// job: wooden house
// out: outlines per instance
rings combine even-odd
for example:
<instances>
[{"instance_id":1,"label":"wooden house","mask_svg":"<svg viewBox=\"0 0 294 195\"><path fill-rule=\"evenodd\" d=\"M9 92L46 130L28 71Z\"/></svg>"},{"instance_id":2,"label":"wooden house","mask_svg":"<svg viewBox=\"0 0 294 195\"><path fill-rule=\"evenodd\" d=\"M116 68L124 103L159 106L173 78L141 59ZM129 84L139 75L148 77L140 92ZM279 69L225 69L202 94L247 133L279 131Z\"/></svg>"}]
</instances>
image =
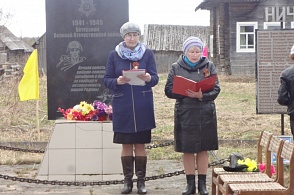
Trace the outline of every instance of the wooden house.
<instances>
[{"instance_id":1,"label":"wooden house","mask_svg":"<svg viewBox=\"0 0 294 195\"><path fill-rule=\"evenodd\" d=\"M1 58L0 56L1 61L0 62L3 63L7 63L5 62L12 63L17 63L22 66L24 66L27 61L28 58L34 49L29 45L25 42L16 37L16 36L9 31L6 27L2 26L0 26L0 52Z\"/></svg>"},{"instance_id":2,"label":"wooden house","mask_svg":"<svg viewBox=\"0 0 294 195\"><path fill-rule=\"evenodd\" d=\"M227 75L235 74L250 75L255 75L256 45L256 29L260 30L271 29L277 29L294 28L294 0L204 0L196 7L195 11L201 9L210 11L210 38L211 42L209 47L211 55L210 58L216 66L221 66Z\"/></svg>"},{"instance_id":3,"label":"wooden house","mask_svg":"<svg viewBox=\"0 0 294 195\"><path fill-rule=\"evenodd\" d=\"M194 26L172 25L149 24L145 24L144 28L144 32L143 41L149 48L153 50L155 58L157 65L157 71L160 73L165 73L169 71L171 64L177 61L179 57L183 52L182 47L184 40L190 36L197 36L202 40L205 45L208 45L209 31L209 27L205 26Z\"/></svg>"},{"instance_id":4,"label":"wooden house","mask_svg":"<svg viewBox=\"0 0 294 195\"><path fill-rule=\"evenodd\" d=\"M46 33L44 33L41 37L37 39L37 40L32 46L33 48L38 50L38 61L39 69L39 73L41 76L46 75L47 75L47 68L46 51Z\"/></svg>"},{"instance_id":5,"label":"wooden house","mask_svg":"<svg viewBox=\"0 0 294 195\"><path fill-rule=\"evenodd\" d=\"M34 49L29 45L25 42L21 40L11 33L6 27L2 26L0 26L0 75L0 79L6 76L8 77L19 74L19 70L23 67L24 67L30 55Z\"/></svg>"}]
</instances>

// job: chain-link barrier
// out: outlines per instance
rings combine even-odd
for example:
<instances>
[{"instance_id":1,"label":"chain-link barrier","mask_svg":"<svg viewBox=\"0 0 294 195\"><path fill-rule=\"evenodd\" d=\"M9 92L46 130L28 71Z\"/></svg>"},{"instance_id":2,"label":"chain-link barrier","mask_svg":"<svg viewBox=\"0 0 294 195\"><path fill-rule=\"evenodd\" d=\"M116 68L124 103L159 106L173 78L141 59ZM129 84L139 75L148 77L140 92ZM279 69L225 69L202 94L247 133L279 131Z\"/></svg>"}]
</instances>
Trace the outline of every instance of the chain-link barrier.
<instances>
[{"instance_id":1,"label":"chain-link barrier","mask_svg":"<svg viewBox=\"0 0 294 195\"><path fill-rule=\"evenodd\" d=\"M21 178L13 176L4 175L0 174L0 178L2 178L6 180L10 180L15 181L30 183L43 184L58 185L77 186L86 186L105 185L110 185L123 184L124 182L124 180L112 180L108 181L88 182L77 182L57 181L52 181L35 179L27 178ZM160 179L164 179L162 178L177 176L181 174L184 174L184 170L180 171L176 171L171 173L162 174L154 176L145 177L145 181L155 180ZM138 179L133 179L134 182L138 181L136 180Z\"/></svg>"},{"instance_id":2,"label":"chain-link barrier","mask_svg":"<svg viewBox=\"0 0 294 195\"><path fill-rule=\"evenodd\" d=\"M44 153L44 150L40 150L26 149L17 148L13 147L5 146L0 146L0 149L6 150L17 151L22 152L37 153Z\"/></svg>"},{"instance_id":3,"label":"chain-link barrier","mask_svg":"<svg viewBox=\"0 0 294 195\"><path fill-rule=\"evenodd\" d=\"M49 185L51 185L82 186L111 185L123 184L125 180L111 180L107 181L87 182L81 182L59 181L55 180L53 181L36 179L26 178L20 178L20 177L4 175L0 174L0 179L10 180L14 181L30 183ZM170 173L162 174L153 176L145 177L145 181L155 180L159 179L163 179L169 177L177 176L183 174L185 174L183 169L182 171L177 171ZM41 150L23 149L19 148L4 146L0 146L0 149L7 150L17 151L21 152L38 153L45 153L43 152L45 151ZM209 167L214 166L221 165L230 160L228 159L218 159L213 151L211 151L212 156L218 160L208 164ZM170 146L174 144L173 140L172 142L167 142L158 144L150 145L146 146L146 149L150 149L155 148ZM135 183L138 179L132 179Z\"/></svg>"},{"instance_id":4,"label":"chain-link barrier","mask_svg":"<svg viewBox=\"0 0 294 195\"><path fill-rule=\"evenodd\" d=\"M156 148L169 146L174 145L174 143L172 140L171 142L167 142L158 144L150 145L149 145L144 148L149 149Z\"/></svg>"}]
</instances>

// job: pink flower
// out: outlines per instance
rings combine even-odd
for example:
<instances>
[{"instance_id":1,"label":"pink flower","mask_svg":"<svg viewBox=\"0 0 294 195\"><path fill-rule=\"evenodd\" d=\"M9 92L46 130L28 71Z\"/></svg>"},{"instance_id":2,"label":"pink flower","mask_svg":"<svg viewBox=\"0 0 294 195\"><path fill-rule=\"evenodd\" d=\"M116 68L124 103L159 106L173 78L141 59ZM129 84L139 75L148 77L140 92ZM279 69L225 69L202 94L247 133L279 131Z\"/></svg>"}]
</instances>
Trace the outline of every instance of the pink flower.
<instances>
[{"instance_id":1,"label":"pink flower","mask_svg":"<svg viewBox=\"0 0 294 195\"><path fill-rule=\"evenodd\" d=\"M260 162L258 165L258 167L260 171L260 172L264 173L266 168L266 167L265 163L261 164Z\"/></svg>"},{"instance_id":2,"label":"pink flower","mask_svg":"<svg viewBox=\"0 0 294 195\"><path fill-rule=\"evenodd\" d=\"M270 171L271 175L276 174L275 166L271 165L271 170Z\"/></svg>"},{"instance_id":3,"label":"pink flower","mask_svg":"<svg viewBox=\"0 0 294 195\"><path fill-rule=\"evenodd\" d=\"M264 173L266 169L266 163L261 164L260 162L258 165L258 170L259 168L260 172ZM273 165L271 165L270 170L270 176L273 176L271 175L276 174L275 166Z\"/></svg>"}]
</instances>

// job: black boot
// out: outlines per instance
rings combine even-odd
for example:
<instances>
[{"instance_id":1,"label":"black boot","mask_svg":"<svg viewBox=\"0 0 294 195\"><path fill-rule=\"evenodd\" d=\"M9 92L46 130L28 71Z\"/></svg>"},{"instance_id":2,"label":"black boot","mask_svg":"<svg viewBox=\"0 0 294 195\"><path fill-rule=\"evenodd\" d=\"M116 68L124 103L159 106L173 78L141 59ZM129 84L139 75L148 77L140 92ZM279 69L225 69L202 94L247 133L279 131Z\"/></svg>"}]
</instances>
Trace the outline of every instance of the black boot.
<instances>
[{"instance_id":1,"label":"black boot","mask_svg":"<svg viewBox=\"0 0 294 195\"><path fill-rule=\"evenodd\" d=\"M121 194L128 194L132 192L133 184L133 180L132 180L134 168L134 157L132 156L122 156L121 159L123 171L124 177L124 186L121 192Z\"/></svg>"},{"instance_id":2,"label":"black boot","mask_svg":"<svg viewBox=\"0 0 294 195\"><path fill-rule=\"evenodd\" d=\"M202 174L198 175L198 193L201 195L209 195L209 194L206 188L206 175L200 175Z\"/></svg>"},{"instance_id":3,"label":"black boot","mask_svg":"<svg viewBox=\"0 0 294 195\"><path fill-rule=\"evenodd\" d=\"M146 194L147 192L147 190L145 186L145 179L146 171L147 157L145 156L136 156L135 159L135 171L137 178L137 184L138 194Z\"/></svg>"},{"instance_id":4,"label":"black boot","mask_svg":"<svg viewBox=\"0 0 294 195\"><path fill-rule=\"evenodd\" d=\"M196 190L195 177L195 175L186 175L187 183L186 189L182 192L182 195L188 195L195 194Z\"/></svg>"}]
</instances>

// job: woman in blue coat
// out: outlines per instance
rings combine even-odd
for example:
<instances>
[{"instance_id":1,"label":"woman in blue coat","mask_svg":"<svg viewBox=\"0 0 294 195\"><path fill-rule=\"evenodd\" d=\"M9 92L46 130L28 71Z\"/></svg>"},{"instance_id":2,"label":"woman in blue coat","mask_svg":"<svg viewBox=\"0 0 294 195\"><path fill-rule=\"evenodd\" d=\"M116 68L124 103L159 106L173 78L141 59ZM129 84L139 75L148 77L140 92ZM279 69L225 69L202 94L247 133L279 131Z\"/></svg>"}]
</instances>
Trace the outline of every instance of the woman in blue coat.
<instances>
[{"instance_id":1,"label":"woman in blue coat","mask_svg":"<svg viewBox=\"0 0 294 195\"><path fill-rule=\"evenodd\" d=\"M118 144L122 144L121 160L124 174L124 187L121 192L123 194L128 194L132 192L133 184L132 180L135 160L135 171L137 178L137 184L138 194L146 194L145 179L147 159L147 155L145 149L145 144L151 142L151 130L156 127L155 122L153 96L152 88L158 83L159 78L157 74L155 59L152 50L148 49L144 44L139 42L139 37L141 33L140 26L134 23L128 22L121 26L120 32L124 41L118 44L114 50L110 52L106 66L106 72L104 78L104 83L107 88L111 90L112 94L113 122L113 129L114 133L113 142ZM126 70L131 70L133 69L145 69L145 74L138 75L138 78L144 81L142 85L137 85L129 84L130 78L123 76L122 72Z\"/></svg>"}]
</instances>

